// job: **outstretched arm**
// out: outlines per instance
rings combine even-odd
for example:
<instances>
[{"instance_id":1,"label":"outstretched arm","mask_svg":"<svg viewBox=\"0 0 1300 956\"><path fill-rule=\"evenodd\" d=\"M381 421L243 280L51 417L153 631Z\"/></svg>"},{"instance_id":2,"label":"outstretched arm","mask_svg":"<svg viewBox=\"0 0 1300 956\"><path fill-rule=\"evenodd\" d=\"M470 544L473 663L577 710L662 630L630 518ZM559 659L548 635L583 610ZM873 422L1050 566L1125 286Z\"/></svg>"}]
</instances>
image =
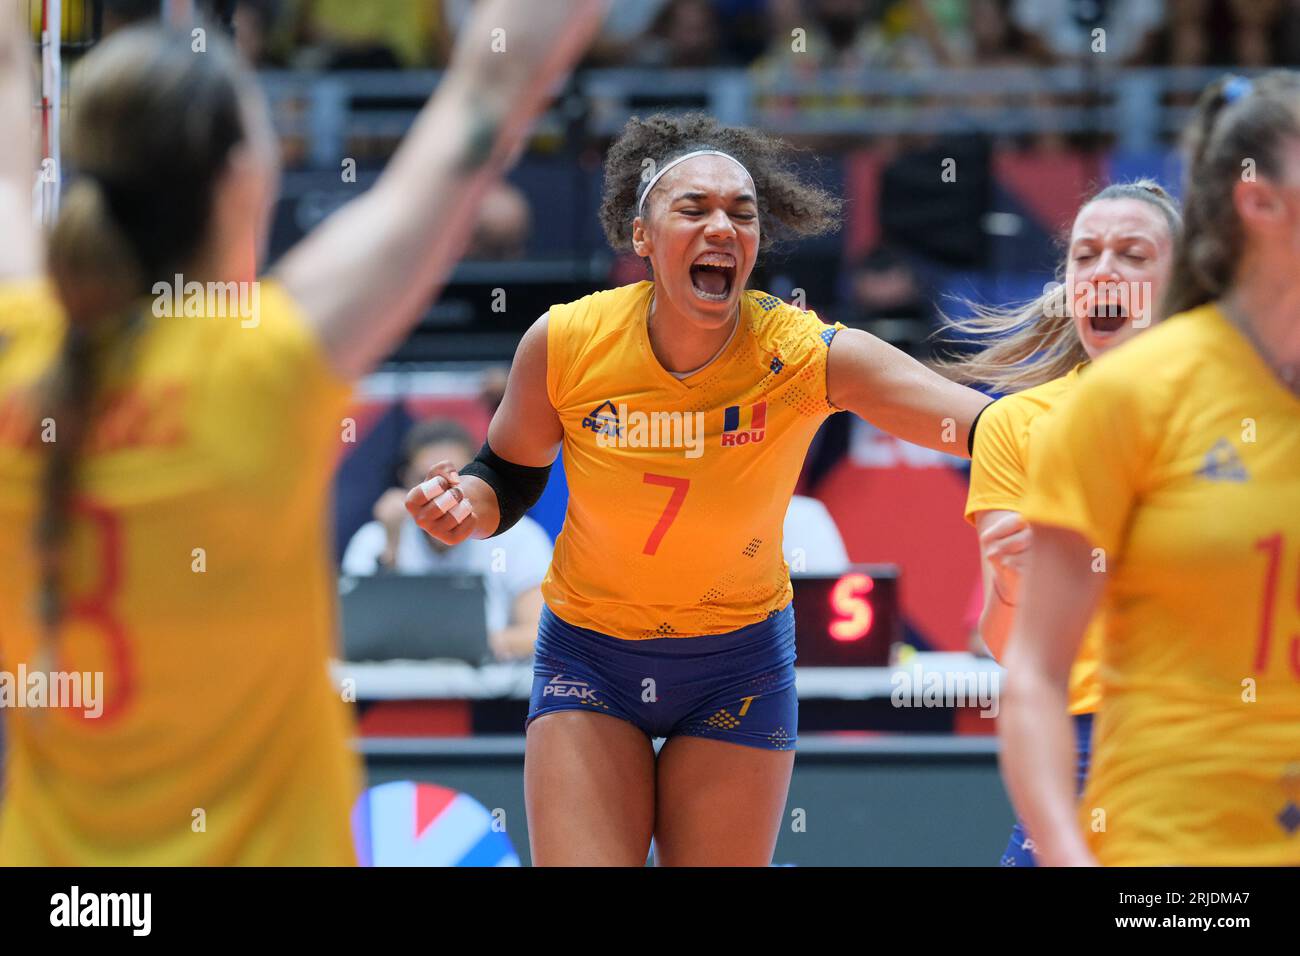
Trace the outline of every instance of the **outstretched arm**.
<instances>
[{"instance_id":1,"label":"outstretched arm","mask_svg":"<svg viewBox=\"0 0 1300 956\"><path fill-rule=\"evenodd\" d=\"M6 4L0 11L0 162L0 270L0 280L24 279L37 275L41 267L40 234L34 222L32 196L36 169L32 137L33 105L31 42L25 28L26 4Z\"/></svg>"},{"instance_id":2,"label":"outstretched arm","mask_svg":"<svg viewBox=\"0 0 1300 956\"><path fill-rule=\"evenodd\" d=\"M898 349L862 330L842 329L831 341L827 370L828 399L836 406L854 412L880 429L912 443L962 457L968 457L968 436L975 417L991 400L979 392L946 379Z\"/></svg>"},{"instance_id":3,"label":"outstretched arm","mask_svg":"<svg viewBox=\"0 0 1300 956\"><path fill-rule=\"evenodd\" d=\"M389 353L420 317L421 310L439 290L467 242L481 198L516 157L535 118L598 28L605 9L605 0L490 0L479 5L459 38L450 69L381 177L369 191L341 209L287 254L274 272L313 323L335 367L346 375L361 375Z\"/></svg>"}]
</instances>

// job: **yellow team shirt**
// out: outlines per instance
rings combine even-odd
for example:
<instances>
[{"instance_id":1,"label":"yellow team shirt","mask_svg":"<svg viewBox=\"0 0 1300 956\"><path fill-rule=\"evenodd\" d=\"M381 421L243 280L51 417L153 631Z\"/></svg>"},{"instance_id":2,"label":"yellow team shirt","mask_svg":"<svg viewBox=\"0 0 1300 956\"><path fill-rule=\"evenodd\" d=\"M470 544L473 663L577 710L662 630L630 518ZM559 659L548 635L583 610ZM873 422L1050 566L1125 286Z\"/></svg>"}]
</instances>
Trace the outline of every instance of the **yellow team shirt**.
<instances>
[{"instance_id":1,"label":"yellow team shirt","mask_svg":"<svg viewBox=\"0 0 1300 956\"><path fill-rule=\"evenodd\" d=\"M658 364L650 345L646 321L655 285L647 281L591 295L549 310L547 389L563 426L563 460L570 491L567 513L542 590L550 610L568 623L627 640L721 634L761 621L791 602L791 584L782 552L782 523L810 442L823 420L837 410L827 399L826 366L830 340L839 328L767 294L751 290L742 297L738 328L719 357L681 381Z\"/></svg>"},{"instance_id":2,"label":"yellow team shirt","mask_svg":"<svg viewBox=\"0 0 1300 956\"><path fill-rule=\"evenodd\" d=\"M1101 666L1102 702L1094 732L1092 763L1080 813L1093 853L1108 865L1300 865L1300 487L1300 400L1283 387L1243 335L1211 304L1177 316L1097 360L1060 405L1035 443L1024 513L1031 522L1076 530L1104 553L1108 570Z\"/></svg>"},{"instance_id":3,"label":"yellow team shirt","mask_svg":"<svg viewBox=\"0 0 1300 956\"><path fill-rule=\"evenodd\" d=\"M334 638L334 579L328 566L326 504L349 386L333 373L295 303L272 281L260 283L260 309L250 318L147 318L118 367L105 373L101 410L83 451L68 554L67 607L55 663L38 658L38 567L32 541L44 460L36 383L60 349L64 318L45 284L0 286L0 611L0 671L102 671L104 711L95 719L78 710L6 707L7 780L0 815L0 865L353 864L348 813L360 783L360 767L349 750L350 718L326 671Z\"/></svg>"},{"instance_id":4,"label":"yellow team shirt","mask_svg":"<svg viewBox=\"0 0 1300 956\"><path fill-rule=\"evenodd\" d=\"M1065 375L1043 384L1003 398L992 405L981 416L976 435L965 518L973 524L978 512L996 510L1020 512L1025 497L1031 446L1042 421L1041 416L1052 409L1077 383L1083 364ZM1097 615L1089 625L1071 672L1069 710L1072 715L1096 712L1101 697L1097 672L1102 623ZM990 651L1000 659L1005 648L989 646Z\"/></svg>"}]
</instances>

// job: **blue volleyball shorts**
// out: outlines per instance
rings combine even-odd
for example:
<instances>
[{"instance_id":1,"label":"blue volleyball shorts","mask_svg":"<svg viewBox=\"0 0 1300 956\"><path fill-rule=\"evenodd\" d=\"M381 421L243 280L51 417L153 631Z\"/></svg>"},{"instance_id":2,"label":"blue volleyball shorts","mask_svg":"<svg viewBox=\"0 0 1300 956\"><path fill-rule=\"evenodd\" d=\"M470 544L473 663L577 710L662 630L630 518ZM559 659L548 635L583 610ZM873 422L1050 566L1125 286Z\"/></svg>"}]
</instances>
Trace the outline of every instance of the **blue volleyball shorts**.
<instances>
[{"instance_id":1,"label":"blue volleyball shorts","mask_svg":"<svg viewBox=\"0 0 1300 956\"><path fill-rule=\"evenodd\" d=\"M1077 792L1082 795L1089 765L1093 717L1091 713L1076 715L1072 718L1075 730L1077 758L1076 781ZM1037 865L1033 852L1033 844L1021 821L1017 819L1013 828L1008 845L1000 860L1000 866L1033 867Z\"/></svg>"},{"instance_id":2,"label":"blue volleyball shorts","mask_svg":"<svg viewBox=\"0 0 1300 956\"><path fill-rule=\"evenodd\" d=\"M534 675L527 724L544 715L569 709L608 714L631 723L649 737L698 736L770 750L793 750L797 739L797 701L795 685L795 630L791 605L764 620L722 635L625 640L565 623L547 607L542 611L535 651Z\"/></svg>"}]
</instances>

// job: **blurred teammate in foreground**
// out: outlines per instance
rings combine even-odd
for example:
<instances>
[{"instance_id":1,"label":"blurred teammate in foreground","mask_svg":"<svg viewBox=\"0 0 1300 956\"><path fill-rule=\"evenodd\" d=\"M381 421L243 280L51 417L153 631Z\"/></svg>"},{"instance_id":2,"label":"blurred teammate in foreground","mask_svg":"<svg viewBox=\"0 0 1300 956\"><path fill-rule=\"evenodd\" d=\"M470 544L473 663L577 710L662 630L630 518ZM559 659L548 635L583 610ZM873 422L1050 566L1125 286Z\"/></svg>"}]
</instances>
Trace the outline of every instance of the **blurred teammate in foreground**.
<instances>
[{"instance_id":1,"label":"blurred teammate in foreground","mask_svg":"<svg viewBox=\"0 0 1300 956\"><path fill-rule=\"evenodd\" d=\"M1035 442L1024 514L1034 538L1006 660L1009 673L1001 718L1006 782L1044 865L1300 865L1300 457L1300 116L1300 73L1277 72L1252 81L1233 76L1214 84L1201 97L1189 133L1184 239L1176 256L1165 321L1094 363L1060 404ZM1085 630L1100 605L1102 615L1101 698L1089 777L1081 804L1075 797L1073 741L1067 714L1069 674Z\"/></svg>"},{"instance_id":2,"label":"blurred teammate in foreground","mask_svg":"<svg viewBox=\"0 0 1300 956\"><path fill-rule=\"evenodd\" d=\"M10 8L0 20L0 513L0 659L9 672L103 671L102 710L16 706L9 710L8 787L0 820L0 864L344 864L354 861L348 815L360 778L344 704L328 678L334 585L327 565L325 505L349 383L391 352L439 288L473 227L476 204L517 153L532 120L599 24L600 0L495 0L481 5L462 35L452 68L377 184L309 234L260 284L240 268L264 237L276 189L276 144L260 88L211 29L205 52L193 53L190 33L138 26L114 35L86 57L74 79L68 158L78 171L48 242L30 222L31 100L27 40ZM220 293L172 289L177 273L188 283L233 283ZM166 314L183 293L193 309ZM493 52L501 28L509 52Z\"/></svg>"}]
</instances>

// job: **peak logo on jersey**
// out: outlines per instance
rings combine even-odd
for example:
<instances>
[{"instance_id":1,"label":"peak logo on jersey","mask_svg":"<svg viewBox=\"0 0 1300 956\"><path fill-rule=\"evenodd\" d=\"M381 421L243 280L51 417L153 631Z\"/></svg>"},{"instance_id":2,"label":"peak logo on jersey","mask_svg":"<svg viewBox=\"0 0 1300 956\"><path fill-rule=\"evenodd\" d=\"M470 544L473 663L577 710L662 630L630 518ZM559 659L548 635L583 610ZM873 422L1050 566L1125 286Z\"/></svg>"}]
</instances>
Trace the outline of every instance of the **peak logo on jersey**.
<instances>
[{"instance_id":1,"label":"peak logo on jersey","mask_svg":"<svg viewBox=\"0 0 1300 956\"><path fill-rule=\"evenodd\" d=\"M767 402L763 401L751 406L729 406L724 411L724 425L721 437L721 447L732 447L761 442L765 435ZM742 428L742 418L748 419L748 428Z\"/></svg>"},{"instance_id":2,"label":"peak logo on jersey","mask_svg":"<svg viewBox=\"0 0 1300 956\"><path fill-rule=\"evenodd\" d=\"M598 435L606 435L616 438L621 437L622 431L619 419L618 411L611 401L605 401L582 419L582 428L592 431Z\"/></svg>"},{"instance_id":3,"label":"peak logo on jersey","mask_svg":"<svg viewBox=\"0 0 1300 956\"><path fill-rule=\"evenodd\" d=\"M596 442L600 447L635 448L682 448L687 458L698 458L703 453L705 442L705 414L701 412L661 411L647 412L630 410L625 403L620 403L613 418L614 428L596 432ZM601 412L609 402L596 411Z\"/></svg>"},{"instance_id":4,"label":"peak logo on jersey","mask_svg":"<svg viewBox=\"0 0 1300 956\"><path fill-rule=\"evenodd\" d=\"M1227 438L1221 438L1212 447L1205 457L1203 466L1197 471L1198 475L1209 480L1218 481L1246 482L1249 477L1236 449Z\"/></svg>"}]
</instances>

